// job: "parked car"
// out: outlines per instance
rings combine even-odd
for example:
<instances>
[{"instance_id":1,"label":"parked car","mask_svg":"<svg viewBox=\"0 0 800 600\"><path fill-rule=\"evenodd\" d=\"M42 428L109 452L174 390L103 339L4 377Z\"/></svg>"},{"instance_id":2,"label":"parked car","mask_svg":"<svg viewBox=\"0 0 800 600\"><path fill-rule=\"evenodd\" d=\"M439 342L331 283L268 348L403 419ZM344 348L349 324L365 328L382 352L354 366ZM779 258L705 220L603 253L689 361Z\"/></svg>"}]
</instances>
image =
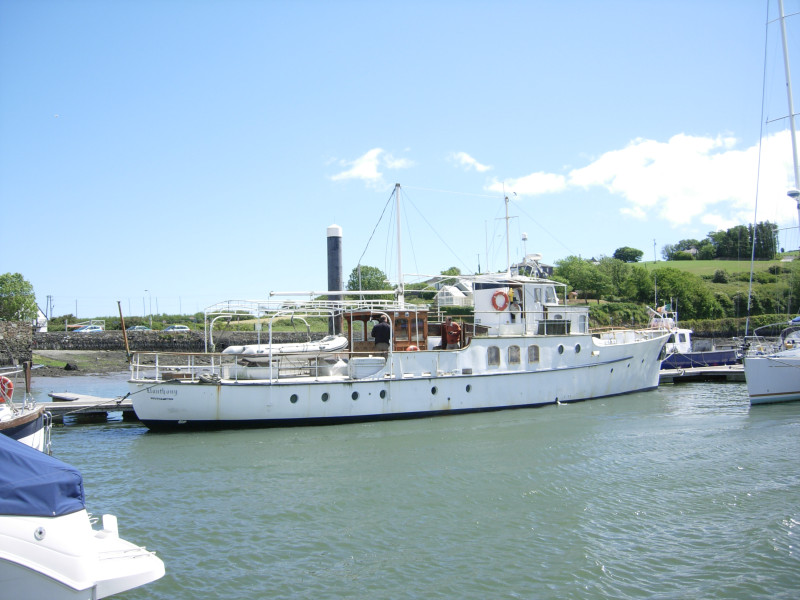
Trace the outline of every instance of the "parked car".
<instances>
[{"instance_id":1,"label":"parked car","mask_svg":"<svg viewBox=\"0 0 800 600\"><path fill-rule=\"evenodd\" d=\"M105 330L101 326L93 325L87 325L79 328L75 329L75 332L86 333L91 333L102 332Z\"/></svg>"},{"instance_id":2,"label":"parked car","mask_svg":"<svg viewBox=\"0 0 800 600\"><path fill-rule=\"evenodd\" d=\"M150 331L152 330L148 327L141 325L135 325L137 326L132 326L127 328L126 330L129 331Z\"/></svg>"},{"instance_id":3,"label":"parked car","mask_svg":"<svg viewBox=\"0 0 800 600\"><path fill-rule=\"evenodd\" d=\"M166 332L191 332L190 328L184 325L170 325L163 330Z\"/></svg>"}]
</instances>

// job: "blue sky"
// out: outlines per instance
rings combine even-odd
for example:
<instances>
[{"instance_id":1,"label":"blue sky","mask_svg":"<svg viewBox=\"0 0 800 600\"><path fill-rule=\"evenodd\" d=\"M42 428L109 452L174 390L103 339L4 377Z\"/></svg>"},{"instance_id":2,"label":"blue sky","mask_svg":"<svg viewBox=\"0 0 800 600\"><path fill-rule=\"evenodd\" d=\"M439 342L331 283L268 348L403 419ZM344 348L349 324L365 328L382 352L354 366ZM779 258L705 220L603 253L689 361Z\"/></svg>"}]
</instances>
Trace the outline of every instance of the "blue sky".
<instances>
[{"instance_id":1,"label":"blue sky","mask_svg":"<svg viewBox=\"0 0 800 600\"><path fill-rule=\"evenodd\" d=\"M117 299L126 314L195 312L221 300L266 298L270 290L318 290L326 288L326 228L334 222L343 228L345 279L359 259L397 278L395 241L390 218L379 219L396 181L404 187L403 272L433 275L454 265L464 272L505 268L504 193L510 197L511 259L536 251L550 264L568 256L599 257L625 245L641 249L649 260L667 244L752 220L759 177L758 218L797 228L797 210L784 192L793 185L784 76L778 28L766 22L777 15L777 1L577 1L569 2L405 1L90 1L0 0L0 189L5 227L0 272L19 272L32 283L41 307L51 295L55 315L76 314L80 318L117 314ZM787 20L790 54L798 65L799 16ZM781 245L798 248L797 231L782 231ZM800 11L800 0L784 0L787 15ZM762 80L766 90L762 128Z\"/></svg>"}]
</instances>

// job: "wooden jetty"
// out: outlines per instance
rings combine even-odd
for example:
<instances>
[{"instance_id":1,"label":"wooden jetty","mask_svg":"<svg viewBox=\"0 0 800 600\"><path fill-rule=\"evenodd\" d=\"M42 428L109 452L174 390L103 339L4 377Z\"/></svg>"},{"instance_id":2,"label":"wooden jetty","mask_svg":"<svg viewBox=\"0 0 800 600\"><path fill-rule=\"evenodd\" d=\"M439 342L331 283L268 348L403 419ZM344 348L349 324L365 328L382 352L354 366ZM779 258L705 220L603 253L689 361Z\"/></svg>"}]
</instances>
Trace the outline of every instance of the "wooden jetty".
<instances>
[{"instance_id":1,"label":"wooden jetty","mask_svg":"<svg viewBox=\"0 0 800 600\"><path fill-rule=\"evenodd\" d=\"M131 421L138 420L132 406L132 401L128 398L106 398L66 392L57 393L53 392L48 394L54 401L39 404L51 413L54 422L63 422L65 417L70 417L80 421L106 421L110 412L121 412L124 421Z\"/></svg>"},{"instance_id":2,"label":"wooden jetty","mask_svg":"<svg viewBox=\"0 0 800 600\"><path fill-rule=\"evenodd\" d=\"M729 365L705 367L699 367L683 369L662 369L660 373L660 384L706 381L737 382L745 382L745 377L743 365L738 364L736 365Z\"/></svg>"}]
</instances>

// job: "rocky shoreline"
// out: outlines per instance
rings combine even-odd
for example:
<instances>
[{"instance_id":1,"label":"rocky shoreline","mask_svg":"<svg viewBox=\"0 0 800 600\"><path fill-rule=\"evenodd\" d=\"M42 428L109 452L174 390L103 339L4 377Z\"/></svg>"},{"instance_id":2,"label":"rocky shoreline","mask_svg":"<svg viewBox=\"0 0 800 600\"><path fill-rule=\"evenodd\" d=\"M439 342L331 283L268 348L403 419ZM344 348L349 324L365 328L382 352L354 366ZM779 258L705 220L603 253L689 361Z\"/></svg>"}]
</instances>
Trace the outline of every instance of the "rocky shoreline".
<instances>
[{"instance_id":1,"label":"rocky shoreline","mask_svg":"<svg viewBox=\"0 0 800 600\"><path fill-rule=\"evenodd\" d=\"M126 353L122 351L89 351L67 350L38 350L33 353L34 377L61 377L66 376L119 373L128 371L129 367Z\"/></svg>"}]
</instances>

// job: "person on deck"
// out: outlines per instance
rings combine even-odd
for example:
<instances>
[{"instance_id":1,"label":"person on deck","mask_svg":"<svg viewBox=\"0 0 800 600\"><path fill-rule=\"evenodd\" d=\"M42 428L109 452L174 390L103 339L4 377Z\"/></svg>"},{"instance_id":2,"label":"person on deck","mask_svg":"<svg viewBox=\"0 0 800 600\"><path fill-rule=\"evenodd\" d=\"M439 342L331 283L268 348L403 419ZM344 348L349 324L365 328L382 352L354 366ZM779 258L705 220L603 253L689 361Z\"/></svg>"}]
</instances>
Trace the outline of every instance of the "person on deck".
<instances>
[{"instance_id":1,"label":"person on deck","mask_svg":"<svg viewBox=\"0 0 800 600\"><path fill-rule=\"evenodd\" d=\"M379 323L374 326L370 335L374 338L375 349L382 352L386 352L389 350L391 337L391 327L388 322L386 315L381 315L380 318Z\"/></svg>"},{"instance_id":2,"label":"person on deck","mask_svg":"<svg viewBox=\"0 0 800 600\"><path fill-rule=\"evenodd\" d=\"M453 322L451 317L447 317L444 326L444 336L446 343L446 349L456 349L460 347L461 333L461 327L455 322Z\"/></svg>"}]
</instances>

